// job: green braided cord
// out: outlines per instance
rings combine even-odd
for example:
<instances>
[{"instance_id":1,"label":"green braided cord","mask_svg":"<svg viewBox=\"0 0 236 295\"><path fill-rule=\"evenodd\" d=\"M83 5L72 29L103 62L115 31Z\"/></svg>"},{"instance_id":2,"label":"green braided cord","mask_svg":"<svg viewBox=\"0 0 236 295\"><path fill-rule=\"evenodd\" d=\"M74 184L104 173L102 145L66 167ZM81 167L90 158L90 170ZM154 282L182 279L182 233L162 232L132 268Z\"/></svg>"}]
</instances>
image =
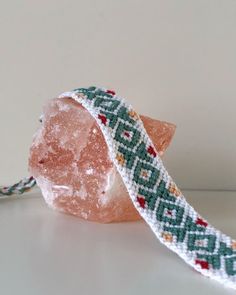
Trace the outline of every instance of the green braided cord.
<instances>
[{"instance_id":1,"label":"green braided cord","mask_svg":"<svg viewBox=\"0 0 236 295\"><path fill-rule=\"evenodd\" d=\"M35 179L31 176L23 179L13 185L10 186L0 187L0 197L13 195L16 194L22 194L32 189L36 184L36 183Z\"/></svg>"}]
</instances>

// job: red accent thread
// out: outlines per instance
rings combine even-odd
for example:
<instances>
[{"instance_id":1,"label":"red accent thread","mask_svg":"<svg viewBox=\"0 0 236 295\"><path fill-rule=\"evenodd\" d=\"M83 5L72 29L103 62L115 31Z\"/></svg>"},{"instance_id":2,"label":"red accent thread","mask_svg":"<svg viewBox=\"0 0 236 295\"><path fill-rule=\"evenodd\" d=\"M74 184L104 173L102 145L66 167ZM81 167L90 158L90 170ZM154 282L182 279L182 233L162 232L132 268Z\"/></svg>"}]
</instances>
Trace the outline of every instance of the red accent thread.
<instances>
[{"instance_id":1,"label":"red accent thread","mask_svg":"<svg viewBox=\"0 0 236 295\"><path fill-rule=\"evenodd\" d=\"M115 91L111 90L107 90L106 93L113 95L115 95Z\"/></svg>"},{"instance_id":2,"label":"red accent thread","mask_svg":"<svg viewBox=\"0 0 236 295\"><path fill-rule=\"evenodd\" d=\"M168 215L172 216L172 212L173 211L169 210L167 211Z\"/></svg>"},{"instance_id":3,"label":"red accent thread","mask_svg":"<svg viewBox=\"0 0 236 295\"><path fill-rule=\"evenodd\" d=\"M149 151L147 152L155 157L157 156L157 154L152 146L149 146L147 151Z\"/></svg>"},{"instance_id":4,"label":"red accent thread","mask_svg":"<svg viewBox=\"0 0 236 295\"><path fill-rule=\"evenodd\" d=\"M201 218L197 218L196 223L198 225L200 225L206 227L208 226L208 223L202 219Z\"/></svg>"},{"instance_id":5,"label":"red accent thread","mask_svg":"<svg viewBox=\"0 0 236 295\"><path fill-rule=\"evenodd\" d=\"M145 208L145 199L141 197L137 197L137 201L138 201L140 206L143 208Z\"/></svg>"},{"instance_id":6,"label":"red accent thread","mask_svg":"<svg viewBox=\"0 0 236 295\"><path fill-rule=\"evenodd\" d=\"M196 259L195 262L195 264L199 264L200 265L202 269L209 269L209 263L206 261Z\"/></svg>"},{"instance_id":7,"label":"red accent thread","mask_svg":"<svg viewBox=\"0 0 236 295\"><path fill-rule=\"evenodd\" d=\"M102 123L102 124L106 125L107 121L107 118L103 115L99 114L98 117L101 121Z\"/></svg>"},{"instance_id":8,"label":"red accent thread","mask_svg":"<svg viewBox=\"0 0 236 295\"><path fill-rule=\"evenodd\" d=\"M125 131L124 134L125 136L129 138L130 136L129 132Z\"/></svg>"}]
</instances>

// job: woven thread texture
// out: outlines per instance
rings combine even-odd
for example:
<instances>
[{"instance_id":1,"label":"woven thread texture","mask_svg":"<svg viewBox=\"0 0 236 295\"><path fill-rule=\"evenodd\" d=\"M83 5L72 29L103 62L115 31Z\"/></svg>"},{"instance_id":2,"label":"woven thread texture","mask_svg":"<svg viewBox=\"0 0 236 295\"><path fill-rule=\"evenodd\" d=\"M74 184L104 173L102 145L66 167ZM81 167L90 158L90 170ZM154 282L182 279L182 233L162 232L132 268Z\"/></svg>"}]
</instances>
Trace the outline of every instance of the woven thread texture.
<instances>
[{"instance_id":1,"label":"woven thread texture","mask_svg":"<svg viewBox=\"0 0 236 295\"><path fill-rule=\"evenodd\" d=\"M103 134L109 149L110 157L114 162L122 178L132 200L136 208L160 241L177 254L190 265L195 269L204 275L214 279L232 288L236 289L236 241L214 228L190 206L177 186L167 171L152 142L147 134L142 122L137 114L130 105L126 103L123 99L116 95L114 91L103 88L91 87L87 88L79 88L72 91L63 93L59 97L69 97L82 104L96 120Z\"/></svg>"},{"instance_id":2,"label":"woven thread texture","mask_svg":"<svg viewBox=\"0 0 236 295\"><path fill-rule=\"evenodd\" d=\"M0 197L3 197L18 194L22 194L32 189L36 184L36 183L35 179L31 176L23 179L16 183L10 186L8 186L0 187Z\"/></svg>"},{"instance_id":3,"label":"woven thread texture","mask_svg":"<svg viewBox=\"0 0 236 295\"><path fill-rule=\"evenodd\" d=\"M182 193L166 170L164 165L146 131L138 115L133 108L111 90L92 86L88 88L80 88L61 94L59 98L68 97L83 105L95 119L100 127L108 146L110 156L117 168L128 191L134 205L140 214L150 227L158 239L170 249L176 253L186 262L199 272L222 283L227 286L236 289L236 241L216 229L197 213L192 206L188 204ZM36 182L33 177L28 177L11 186L5 187L0 187L0 197L23 193L35 186Z\"/></svg>"}]
</instances>

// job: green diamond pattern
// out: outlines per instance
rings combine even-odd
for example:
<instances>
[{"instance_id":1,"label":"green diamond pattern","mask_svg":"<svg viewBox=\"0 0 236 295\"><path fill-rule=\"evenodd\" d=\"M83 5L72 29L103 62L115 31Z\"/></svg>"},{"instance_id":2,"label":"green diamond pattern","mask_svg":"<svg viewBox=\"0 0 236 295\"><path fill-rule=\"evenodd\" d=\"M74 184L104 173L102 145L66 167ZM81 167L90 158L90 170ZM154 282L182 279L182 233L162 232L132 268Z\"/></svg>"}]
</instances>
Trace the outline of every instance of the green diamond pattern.
<instances>
[{"instance_id":1,"label":"green diamond pattern","mask_svg":"<svg viewBox=\"0 0 236 295\"><path fill-rule=\"evenodd\" d=\"M197 251L202 250L206 251L210 253L214 252L216 240L216 238L214 235L200 234L189 234L188 237L188 242L187 247L188 245L188 250L193 251ZM206 246L203 245L206 244Z\"/></svg>"},{"instance_id":2,"label":"green diamond pattern","mask_svg":"<svg viewBox=\"0 0 236 295\"><path fill-rule=\"evenodd\" d=\"M182 221L184 213L184 209L181 207L174 204L161 201L160 202L157 209L156 215L158 220L165 223L172 225L180 225ZM173 217L169 217L165 215L165 211L166 212L169 211L172 213Z\"/></svg>"},{"instance_id":3,"label":"green diamond pattern","mask_svg":"<svg viewBox=\"0 0 236 295\"><path fill-rule=\"evenodd\" d=\"M160 172L153 163L154 159L147 151L147 143L142 136L136 121L129 116L129 109L119 99L107 92L92 86L93 87L76 89L73 91L85 94L88 100L105 116L108 121L108 125L113 131L114 139L118 145L118 152L123 155L125 162L125 167L130 170L133 181L137 184L139 195L143 196L146 202L147 208L155 212L157 221L161 222L162 230L176 237L177 243L186 243L187 249L198 259L209 264L211 268L218 270L223 266L226 273L230 276L236 276L236 251L225 243L217 239L216 235L212 234L207 234L206 227L194 221L187 209L185 213L185 207L176 202L177 198L170 193L166 186L166 182L160 178ZM157 187L158 180L160 181ZM124 136L125 132L127 136Z\"/></svg>"},{"instance_id":4,"label":"green diamond pattern","mask_svg":"<svg viewBox=\"0 0 236 295\"><path fill-rule=\"evenodd\" d=\"M121 122L120 121L116 130L115 136L115 140L123 144L127 147L133 149L137 144L140 139L140 132L135 128L125 123ZM127 132L130 134L130 138L125 138L124 133Z\"/></svg>"},{"instance_id":5,"label":"green diamond pattern","mask_svg":"<svg viewBox=\"0 0 236 295\"><path fill-rule=\"evenodd\" d=\"M151 165L146 163L141 162L143 161L138 161L135 168L134 172L134 176L133 179L137 184L142 185L146 187L151 189L155 186L159 175L159 171ZM145 173L149 176L145 177L141 174Z\"/></svg>"}]
</instances>

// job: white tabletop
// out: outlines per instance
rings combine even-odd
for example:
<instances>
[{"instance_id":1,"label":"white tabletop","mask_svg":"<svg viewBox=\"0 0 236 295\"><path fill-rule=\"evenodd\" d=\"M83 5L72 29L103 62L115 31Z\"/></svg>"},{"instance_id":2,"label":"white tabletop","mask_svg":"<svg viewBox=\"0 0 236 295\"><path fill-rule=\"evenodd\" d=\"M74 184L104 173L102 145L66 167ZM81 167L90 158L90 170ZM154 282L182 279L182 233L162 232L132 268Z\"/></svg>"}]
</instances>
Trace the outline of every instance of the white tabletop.
<instances>
[{"instance_id":1,"label":"white tabletop","mask_svg":"<svg viewBox=\"0 0 236 295\"><path fill-rule=\"evenodd\" d=\"M227 288L216 282L204 277L192 269L173 253L161 245L147 225L143 222L134 222L111 224L100 224L92 222L88 222L72 216L59 213L48 208L44 202L38 189L19 198L0 199L0 294L8 295L77 294L85 295L96 294L110 295L123 294L135 295L144 294L192 294L211 295L236 294L233 290ZM184 191L185 195L194 207L211 223L231 236L236 237L235 217L236 205L236 192Z\"/></svg>"}]
</instances>

